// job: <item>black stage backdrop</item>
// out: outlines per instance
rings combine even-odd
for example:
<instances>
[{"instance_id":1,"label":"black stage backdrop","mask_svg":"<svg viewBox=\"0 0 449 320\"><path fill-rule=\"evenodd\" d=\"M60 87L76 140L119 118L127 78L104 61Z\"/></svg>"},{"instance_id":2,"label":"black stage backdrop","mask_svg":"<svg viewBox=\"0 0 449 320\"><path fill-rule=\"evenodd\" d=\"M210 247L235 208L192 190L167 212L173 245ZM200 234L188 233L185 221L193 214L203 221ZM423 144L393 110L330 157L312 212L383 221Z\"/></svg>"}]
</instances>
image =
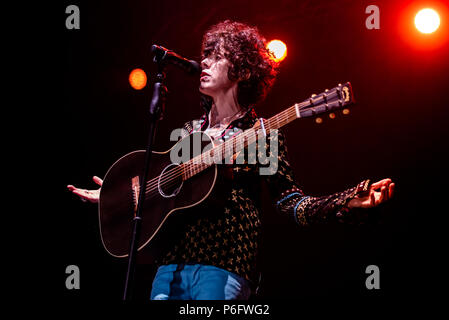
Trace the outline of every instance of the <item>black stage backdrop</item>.
<instances>
[{"instance_id":1,"label":"black stage backdrop","mask_svg":"<svg viewBox=\"0 0 449 320\"><path fill-rule=\"evenodd\" d=\"M40 129L48 133L46 143L53 152L46 157L45 182L52 193L52 200L41 198L38 218L44 223L37 236L48 240L39 261L49 272L44 278L49 298L117 301L122 297L127 261L113 258L103 249L99 232L96 205L82 202L65 188L68 184L93 189L92 175L104 176L110 165L123 155L146 146L148 127L148 110L155 71L149 49L152 44L162 45L192 59L199 59L202 33L211 25L226 19L241 21L257 26L267 39L281 38L288 46L288 57L282 62L280 74L268 98L257 109L260 116L269 117L289 106L325 89L347 81L352 83L356 102L348 116L337 113L335 120L324 117L323 123L317 124L313 119L299 120L285 127L290 159L298 181L308 195L323 195L343 190L369 177L373 182L390 176L397 185L393 200L372 210L371 218L363 225L321 225L303 229L276 212L268 198L263 205L263 239L261 246L262 285L257 299L295 300L344 298L371 301L420 298L432 295L444 277L441 224L448 210L438 208L445 199L448 127L447 78L449 70L449 40L431 48L424 41L407 39L401 30L400 21L412 1L236 1L81 1L67 2L52 11L58 16L58 33L47 58L52 61L50 79L45 85L52 97L47 106L49 125ZM171 67L167 73L168 98L163 121L158 126L155 151L170 148L169 133L186 121L200 116L198 81ZM135 299L148 301L154 270L151 266L138 265ZM128 83L129 72L136 67L143 68L151 78L145 89L136 92ZM79 5L81 19L79 31L65 29L65 7L71 4ZM81 273L80 290L68 290L65 286L67 265L77 265ZM365 8L371 4L380 7L380 30L367 30ZM376 264L380 269L380 290L367 290L365 267ZM441 28L447 28L447 14Z\"/></svg>"}]
</instances>

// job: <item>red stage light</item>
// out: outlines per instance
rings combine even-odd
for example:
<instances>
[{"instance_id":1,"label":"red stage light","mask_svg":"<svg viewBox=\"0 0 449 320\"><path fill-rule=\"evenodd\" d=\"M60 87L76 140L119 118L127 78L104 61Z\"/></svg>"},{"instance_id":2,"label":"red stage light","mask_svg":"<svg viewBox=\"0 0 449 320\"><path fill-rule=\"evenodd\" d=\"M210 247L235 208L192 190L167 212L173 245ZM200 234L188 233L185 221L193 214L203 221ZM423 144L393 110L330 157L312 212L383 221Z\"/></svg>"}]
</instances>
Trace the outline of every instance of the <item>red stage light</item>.
<instances>
[{"instance_id":1,"label":"red stage light","mask_svg":"<svg viewBox=\"0 0 449 320\"><path fill-rule=\"evenodd\" d=\"M416 14L414 22L416 27L419 31L423 33L428 34L432 33L437 30L440 24L440 18L437 12L434 10L430 8L426 8L421 10Z\"/></svg>"},{"instance_id":2,"label":"red stage light","mask_svg":"<svg viewBox=\"0 0 449 320\"><path fill-rule=\"evenodd\" d=\"M279 40L271 40L267 45L267 49L273 53L275 62L280 62L285 59L285 58L287 54L287 48L284 42L283 42Z\"/></svg>"},{"instance_id":3,"label":"red stage light","mask_svg":"<svg viewBox=\"0 0 449 320\"><path fill-rule=\"evenodd\" d=\"M449 16L449 2L441 0L408 0L406 5L397 7L398 13L398 29L401 39L417 52L421 51L436 50L449 43L449 28L447 23Z\"/></svg>"},{"instance_id":4,"label":"red stage light","mask_svg":"<svg viewBox=\"0 0 449 320\"><path fill-rule=\"evenodd\" d=\"M135 68L137 69L132 70L129 76L129 82L131 86L132 87L137 90L139 90L143 89L146 85L147 81L147 77L145 72L141 69L139 68Z\"/></svg>"}]
</instances>

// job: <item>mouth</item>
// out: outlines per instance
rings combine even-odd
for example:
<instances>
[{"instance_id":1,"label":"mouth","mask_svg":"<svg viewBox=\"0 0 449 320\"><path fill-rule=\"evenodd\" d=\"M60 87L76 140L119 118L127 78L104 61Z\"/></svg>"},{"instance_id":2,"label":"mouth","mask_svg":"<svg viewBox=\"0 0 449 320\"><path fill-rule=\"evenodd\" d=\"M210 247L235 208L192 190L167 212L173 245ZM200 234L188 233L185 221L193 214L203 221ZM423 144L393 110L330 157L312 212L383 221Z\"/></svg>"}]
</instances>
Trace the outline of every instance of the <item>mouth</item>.
<instances>
[{"instance_id":1,"label":"mouth","mask_svg":"<svg viewBox=\"0 0 449 320\"><path fill-rule=\"evenodd\" d=\"M211 76L209 74L203 71L200 76L200 80L201 80L206 77Z\"/></svg>"}]
</instances>

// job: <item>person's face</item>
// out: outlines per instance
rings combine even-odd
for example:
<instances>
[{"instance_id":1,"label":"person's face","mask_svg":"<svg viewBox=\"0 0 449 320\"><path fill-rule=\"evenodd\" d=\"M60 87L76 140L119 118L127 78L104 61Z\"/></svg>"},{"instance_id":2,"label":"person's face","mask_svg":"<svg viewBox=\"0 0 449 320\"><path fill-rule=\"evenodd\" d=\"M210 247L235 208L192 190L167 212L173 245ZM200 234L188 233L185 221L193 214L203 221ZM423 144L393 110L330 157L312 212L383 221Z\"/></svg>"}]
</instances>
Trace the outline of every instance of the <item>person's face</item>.
<instances>
[{"instance_id":1,"label":"person's face","mask_svg":"<svg viewBox=\"0 0 449 320\"><path fill-rule=\"evenodd\" d=\"M221 92L225 92L232 88L238 82L229 80L228 75L228 71L231 64L220 51L212 54L201 61L202 72L201 74L199 91L202 93L213 97Z\"/></svg>"}]
</instances>

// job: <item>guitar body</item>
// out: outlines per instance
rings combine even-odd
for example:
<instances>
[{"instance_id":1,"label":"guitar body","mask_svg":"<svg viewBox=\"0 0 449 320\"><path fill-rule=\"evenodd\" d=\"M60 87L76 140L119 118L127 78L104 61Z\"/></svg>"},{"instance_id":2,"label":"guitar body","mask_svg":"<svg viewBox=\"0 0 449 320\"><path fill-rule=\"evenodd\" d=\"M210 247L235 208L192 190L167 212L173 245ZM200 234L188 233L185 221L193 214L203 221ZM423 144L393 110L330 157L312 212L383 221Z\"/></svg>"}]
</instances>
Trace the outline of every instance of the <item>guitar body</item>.
<instances>
[{"instance_id":1,"label":"guitar body","mask_svg":"<svg viewBox=\"0 0 449 320\"><path fill-rule=\"evenodd\" d=\"M178 166L172 163L170 156L171 151L180 144L191 144L194 138L190 135L179 141L176 145L166 152L153 152L151 159L147 181L154 180L149 186L150 191L146 197L141 215L142 219L140 239L138 245L138 251L147 246L145 253L155 257L162 248L163 241L170 235L160 235L166 232L166 221L170 219L170 224L182 223L182 218L178 220L176 216L182 216L182 209L193 207L206 199L214 187L217 175L217 167L214 163L210 168L184 181L181 176L176 179L170 180L174 175ZM145 159L145 151L134 151L124 156L114 163L106 174L100 193L99 206L99 218L100 232L103 244L108 253L116 257L128 257L133 223L133 219L136 209L141 175ZM202 135L202 146L213 143L209 137L201 132L193 135ZM171 182L164 186L164 181Z\"/></svg>"}]
</instances>

